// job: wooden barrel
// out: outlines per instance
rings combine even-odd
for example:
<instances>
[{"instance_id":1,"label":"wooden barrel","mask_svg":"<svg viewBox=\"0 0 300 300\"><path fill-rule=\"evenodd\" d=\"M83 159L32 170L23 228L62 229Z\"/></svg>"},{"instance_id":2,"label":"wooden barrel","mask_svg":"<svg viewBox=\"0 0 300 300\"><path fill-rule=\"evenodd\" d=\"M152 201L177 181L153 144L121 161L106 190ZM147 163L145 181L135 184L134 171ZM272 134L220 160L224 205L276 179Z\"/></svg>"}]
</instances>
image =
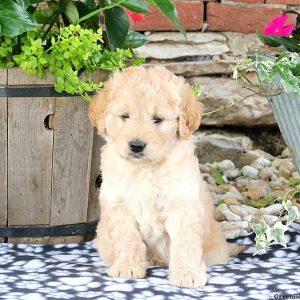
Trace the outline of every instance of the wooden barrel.
<instances>
[{"instance_id":1,"label":"wooden barrel","mask_svg":"<svg viewBox=\"0 0 300 300\"><path fill-rule=\"evenodd\" d=\"M99 215L98 192L95 186L96 179L99 174L100 158L100 148L103 142L96 133L88 118L87 112L88 104L82 97L56 94L53 88L53 78L49 76L42 80L29 76L23 71L17 68L10 69L0 69L0 242L53 244L54 243L81 242L86 235L94 232ZM101 73L93 74L94 79L103 80L108 75Z\"/></svg>"}]
</instances>

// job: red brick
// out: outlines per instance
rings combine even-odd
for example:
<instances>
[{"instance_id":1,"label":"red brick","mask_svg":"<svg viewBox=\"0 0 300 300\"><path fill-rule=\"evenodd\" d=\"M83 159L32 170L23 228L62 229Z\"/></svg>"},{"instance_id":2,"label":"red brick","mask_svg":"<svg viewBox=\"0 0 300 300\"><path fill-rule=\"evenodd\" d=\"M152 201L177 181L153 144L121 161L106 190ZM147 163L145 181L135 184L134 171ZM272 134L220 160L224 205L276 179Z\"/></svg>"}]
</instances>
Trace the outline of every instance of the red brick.
<instances>
[{"instance_id":1,"label":"red brick","mask_svg":"<svg viewBox=\"0 0 300 300\"><path fill-rule=\"evenodd\" d=\"M217 31L227 31L247 33L261 32L266 25L279 14L281 10L276 8L269 8L265 6L257 7L245 7L234 5L230 5L218 3L208 3L208 30ZM290 21L294 19L295 15L291 16Z\"/></svg>"},{"instance_id":2,"label":"red brick","mask_svg":"<svg viewBox=\"0 0 300 300\"><path fill-rule=\"evenodd\" d=\"M262 3L260 4L264 3L265 0L232 0L230 1L237 2L252 3Z\"/></svg>"},{"instance_id":3,"label":"red brick","mask_svg":"<svg viewBox=\"0 0 300 300\"><path fill-rule=\"evenodd\" d=\"M183 25L186 30L197 30L202 28L203 24L204 6L202 1L181 1L175 3L178 13L180 19ZM145 18L143 22L133 23L131 24L131 28L138 31L155 30L159 31L162 30L177 30L162 14L157 8L150 7L150 13L146 14Z\"/></svg>"},{"instance_id":4,"label":"red brick","mask_svg":"<svg viewBox=\"0 0 300 300\"><path fill-rule=\"evenodd\" d=\"M300 5L300 0L266 0L266 3L269 4L283 4L296 5Z\"/></svg>"}]
</instances>

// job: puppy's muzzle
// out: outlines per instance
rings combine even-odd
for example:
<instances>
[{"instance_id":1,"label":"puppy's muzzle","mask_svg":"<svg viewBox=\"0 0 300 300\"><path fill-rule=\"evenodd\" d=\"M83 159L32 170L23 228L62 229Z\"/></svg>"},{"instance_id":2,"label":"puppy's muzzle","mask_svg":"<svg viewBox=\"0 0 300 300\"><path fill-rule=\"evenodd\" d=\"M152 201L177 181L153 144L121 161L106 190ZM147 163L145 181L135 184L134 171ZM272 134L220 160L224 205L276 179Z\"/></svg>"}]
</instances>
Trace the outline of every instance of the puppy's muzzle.
<instances>
[{"instance_id":1,"label":"puppy's muzzle","mask_svg":"<svg viewBox=\"0 0 300 300\"><path fill-rule=\"evenodd\" d=\"M143 154L143 152L147 144L142 141L138 140L132 140L134 141L130 141L129 144L130 154L135 157L137 158L142 156Z\"/></svg>"}]
</instances>

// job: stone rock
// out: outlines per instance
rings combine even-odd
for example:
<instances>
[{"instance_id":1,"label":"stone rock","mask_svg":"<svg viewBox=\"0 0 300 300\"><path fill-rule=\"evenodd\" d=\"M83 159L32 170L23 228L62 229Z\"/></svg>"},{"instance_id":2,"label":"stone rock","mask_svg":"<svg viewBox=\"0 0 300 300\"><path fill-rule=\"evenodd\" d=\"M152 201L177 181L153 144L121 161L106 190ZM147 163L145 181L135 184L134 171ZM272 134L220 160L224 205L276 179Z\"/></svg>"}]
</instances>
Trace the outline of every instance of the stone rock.
<instances>
[{"instance_id":1,"label":"stone rock","mask_svg":"<svg viewBox=\"0 0 300 300\"><path fill-rule=\"evenodd\" d=\"M230 160L223 160L222 162L218 163L218 166L221 172L224 173L226 171L228 171L235 170L235 166L233 162Z\"/></svg>"},{"instance_id":2,"label":"stone rock","mask_svg":"<svg viewBox=\"0 0 300 300\"><path fill-rule=\"evenodd\" d=\"M224 221L226 218L225 217L220 211L216 210L215 209L214 215L214 219L219 222Z\"/></svg>"},{"instance_id":3,"label":"stone rock","mask_svg":"<svg viewBox=\"0 0 300 300\"><path fill-rule=\"evenodd\" d=\"M238 189L240 192L244 192L247 191L250 185L250 179L246 178L241 178L236 181L236 185Z\"/></svg>"},{"instance_id":4,"label":"stone rock","mask_svg":"<svg viewBox=\"0 0 300 300\"><path fill-rule=\"evenodd\" d=\"M249 199L258 200L260 199L271 192L271 190L270 186L266 181L260 180L254 180L250 182L250 184L247 195Z\"/></svg>"},{"instance_id":5,"label":"stone rock","mask_svg":"<svg viewBox=\"0 0 300 300\"><path fill-rule=\"evenodd\" d=\"M279 176L284 177L284 178L289 179L294 171L296 170L294 165L291 159L281 159L279 163Z\"/></svg>"},{"instance_id":6,"label":"stone rock","mask_svg":"<svg viewBox=\"0 0 300 300\"><path fill-rule=\"evenodd\" d=\"M220 185L220 186L209 184L208 187L210 191L215 193L218 194L226 194L224 193L228 192L231 187L230 185Z\"/></svg>"},{"instance_id":7,"label":"stone rock","mask_svg":"<svg viewBox=\"0 0 300 300\"><path fill-rule=\"evenodd\" d=\"M224 32L224 34L227 38L228 44L230 49L231 55L235 56L239 56L246 57L246 55L250 52L252 52L260 50L263 45L261 41L259 39L256 34L246 34L235 32Z\"/></svg>"},{"instance_id":8,"label":"stone rock","mask_svg":"<svg viewBox=\"0 0 300 300\"><path fill-rule=\"evenodd\" d=\"M213 74L213 75L218 74L226 74L231 75L232 73L235 62L234 60L225 60L220 59L216 60L200 61L168 62L159 64L176 74L187 77L201 76ZM153 63L149 63L144 66L153 66L158 64Z\"/></svg>"},{"instance_id":9,"label":"stone rock","mask_svg":"<svg viewBox=\"0 0 300 300\"><path fill-rule=\"evenodd\" d=\"M238 193L229 191L223 195L223 199L230 198L234 198L240 201L243 201L244 199L243 195L239 192Z\"/></svg>"},{"instance_id":10,"label":"stone rock","mask_svg":"<svg viewBox=\"0 0 300 300\"><path fill-rule=\"evenodd\" d=\"M292 173L292 177L295 178L299 178L300 176L298 172L299 171L296 171Z\"/></svg>"},{"instance_id":11,"label":"stone rock","mask_svg":"<svg viewBox=\"0 0 300 300\"><path fill-rule=\"evenodd\" d=\"M224 172L223 175L230 180L232 180L240 176L241 174L238 169L233 169L235 170L229 170Z\"/></svg>"},{"instance_id":12,"label":"stone rock","mask_svg":"<svg viewBox=\"0 0 300 300\"><path fill-rule=\"evenodd\" d=\"M226 239L235 239L235 238L248 235L248 231L246 230L239 229L237 226L237 229L229 231L225 231L225 235Z\"/></svg>"},{"instance_id":13,"label":"stone rock","mask_svg":"<svg viewBox=\"0 0 300 300\"><path fill-rule=\"evenodd\" d=\"M271 161L275 160L274 159L274 157L270 154L262 150L258 149L254 150L251 150L247 152L244 156L244 161L243 161L245 165L250 165L254 160L258 158L263 157Z\"/></svg>"},{"instance_id":14,"label":"stone rock","mask_svg":"<svg viewBox=\"0 0 300 300\"><path fill-rule=\"evenodd\" d=\"M243 166L242 159L242 155L250 149L252 149L252 141L248 138L244 136L228 136L216 134L207 135L197 132L195 136L195 152L198 158L201 163L209 162L211 163L221 161L230 158L237 167Z\"/></svg>"},{"instance_id":15,"label":"stone rock","mask_svg":"<svg viewBox=\"0 0 300 300\"><path fill-rule=\"evenodd\" d=\"M291 155L290 151L288 147L286 147L282 152L281 157L284 158L290 158L291 156Z\"/></svg>"},{"instance_id":16,"label":"stone rock","mask_svg":"<svg viewBox=\"0 0 300 300\"><path fill-rule=\"evenodd\" d=\"M219 42L223 42L226 43L227 41L226 37L223 34L210 32L205 33L199 32L187 32L187 39L185 39L183 35L181 33L177 32L156 32L147 36L150 42L172 42L178 44L178 43L185 44L205 44L210 43L215 41Z\"/></svg>"},{"instance_id":17,"label":"stone rock","mask_svg":"<svg viewBox=\"0 0 300 300\"><path fill-rule=\"evenodd\" d=\"M224 203L223 203L218 206L217 206L216 210L223 214L228 221L238 221L242 220L240 216L235 214L231 211L229 210L228 206Z\"/></svg>"},{"instance_id":18,"label":"stone rock","mask_svg":"<svg viewBox=\"0 0 300 300\"><path fill-rule=\"evenodd\" d=\"M196 77L188 78L188 81L193 85L197 83L201 85L201 95L200 100L205 106L205 114L201 124L213 126L214 125L220 126L229 125L236 125L248 127L263 125L275 125L276 123L270 107L266 98L257 95L249 97L251 93L243 88L240 82L233 79L215 77L217 78L202 76L204 77ZM234 101L234 105L228 107L228 103L230 99ZM209 112L215 111L217 109L221 109L218 111L210 114Z\"/></svg>"},{"instance_id":19,"label":"stone rock","mask_svg":"<svg viewBox=\"0 0 300 300\"><path fill-rule=\"evenodd\" d=\"M272 166L271 165L271 161L263 157L260 157L256 159L251 163L251 166L258 170L260 170L266 167Z\"/></svg>"},{"instance_id":20,"label":"stone rock","mask_svg":"<svg viewBox=\"0 0 300 300\"><path fill-rule=\"evenodd\" d=\"M271 179L274 174L278 174L278 171L273 167L266 167L261 170L259 175L261 179L266 181L271 180Z\"/></svg>"},{"instance_id":21,"label":"stone rock","mask_svg":"<svg viewBox=\"0 0 300 300\"><path fill-rule=\"evenodd\" d=\"M209 174L203 173L205 174L202 174L203 179L208 183L212 185L215 185L216 183L215 179L211 176Z\"/></svg>"},{"instance_id":22,"label":"stone rock","mask_svg":"<svg viewBox=\"0 0 300 300\"><path fill-rule=\"evenodd\" d=\"M211 174L212 170L212 168L211 164L207 165L209 164L199 164L199 168L201 173Z\"/></svg>"},{"instance_id":23,"label":"stone rock","mask_svg":"<svg viewBox=\"0 0 300 300\"><path fill-rule=\"evenodd\" d=\"M226 39L222 34L212 33L203 33L199 32L191 33L187 33L187 40L185 40L181 33L174 32L166 32L162 33L155 33L148 36L150 42L145 45L134 50L135 54L139 57L157 59L163 59L163 60L180 58L192 56L203 56L222 55L230 50L227 44Z\"/></svg>"},{"instance_id":24,"label":"stone rock","mask_svg":"<svg viewBox=\"0 0 300 300\"><path fill-rule=\"evenodd\" d=\"M263 218L265 221L269 226L273 226L278 220L279 219L278 216L268 215L263 215Z\"/></svg>"},{"instance_id":25,"label":"stone rock","mask_svg":"<svg viewBox=\"0 0 300 300\"><path fill-rule=\"evenodd\" d=\"M241 205L230 205L230 210L234 213L238 215L244 220L245 220L246 216L251 215L255 215L259 213L259 210L257 208L249 207L251 206Z\"/></svg>"},{"instance_id":26,"label":"stone rock","mask_svg":"<svg viewBox=\"0 0 300 300\"><path fill-rule=\"evenodd\" d=\"M240 204L240 200L239 202L236 198L232 197L228 197L224 199L224 203L228 205L238 205Z\"/></svg>"},{"instance_id":27,"label":"stone rock","mask_svg":"<svg viewBox=\"0 0 300 300\"><path fill-rule=\"evenodd\" d=\"M259 171L256 169L250 166L247 165L242 168L242 174L247 177L249 177L253 179L257 179L259 175Z\"/></svg>"},{"instance_id":28,"label":"stone rock","mask_svg":"<svg viewBox=\"0 0 300 300\"><path fill-rule=\"evenodd\" d=\"M274 204L268 207L262 208L260 208L259 212L263 215L279 215L283 209L283 205L278 203L276 204Z\"/></svg>"},{"instance_id":29,"label":"stone rock","mask_svg":"<svg viewBox=\"0 0 300 300\"><path fill-rule=\"evenodd\" d=\"M240 228L243 229L250 229L250 227L249 222L245 221L236 221L234 224Z\"/></svg>"}]
</instances>

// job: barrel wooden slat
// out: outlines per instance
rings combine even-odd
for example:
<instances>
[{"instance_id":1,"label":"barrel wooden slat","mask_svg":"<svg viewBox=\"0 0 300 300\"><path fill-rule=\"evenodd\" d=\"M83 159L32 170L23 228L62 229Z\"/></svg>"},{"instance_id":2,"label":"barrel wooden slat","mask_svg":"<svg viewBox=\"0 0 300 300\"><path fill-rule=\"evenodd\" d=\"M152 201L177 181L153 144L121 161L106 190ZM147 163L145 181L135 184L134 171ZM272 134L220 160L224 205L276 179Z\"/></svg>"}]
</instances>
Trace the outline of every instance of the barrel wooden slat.
<instances>
[{"instance_id":1,"label":"barrel wooden slat","mask_svg":"<svg viewBox=\"0 0 300 300\"><path fill-rule=\"evenodd\" d=\"M0 98L0 226L6 226L7 222L7 98ZM7 85L7 69L0 69L0 85ZM4 242L4 238L0 238L0 242Z\"/></svg>"},{"instance_id":2,"label":"barrel wooden slat","mask_svg":"<svg viewBox=\"0 0 300 300\"><path fill-rule=\"evenodd\" d=\"M101 148L105 143L105 142L97 133L97 132L96 128L94 133L93 148L92 161L91 168L90 185L89 196L88 215L87 220L89 221L93 221L98 220L100 216L99 189L97 189L95 185L96 181L97 178L100 173L100 160Z\"/></svg>"},{"instance_id":3,"label":"barrel wooden slat","mask_svg":"<svg viewBox=\"0 0 300 300\"><path fill-rule=\"evenodd\" d=\"M53 161L52 186L52 201L51 208L50 225L74 224L75 223L86 222L87 218L87 214L89 187L91 161L93 137L93 128L89 121L87 114L88 103L79 97L68 97L64 98L56 98L55 114L53 118L54 134ZM52 239L58 241L58 238Z\"/></svg>"},{"instance_id":4,"label":"barrel wooden slat","mask_svg":"<svg viewBox=\"0 0 300 300\"><path fill-rule=\"evenodd\" d=\"M80 97L18 97L0 98L0 225L16 227L43 227L90 222L99 219L98 190L95 189L95 180L99 173L100 155L100 149L103 142L97 134L94 138L94 130L87 116L88 103ZM26 72L16 68L5 70L0 68L0 86L15 87L31 87L35 89L41 86L53 86L54 80L48 73L44 79L29 76ZM36 237L8 238L8 242L17 243L40 243L44 244L63 243L73 243L83 241L84 236L66 236L64 237ZM92 74L93 80L102 81L107 78L107 74L96 72ZM48 120L49 128L45 127L44 123L46 116L50 116ZM83 74L83 78L87 75Z\"/></svg>"},{"instance_id":5,"label":"barrel wooden slat","mask_svg":"<svg viewBox=\"0 0 300 300\"><path fill-rule=\"evenodd\" d=\"M45 117L54 109L54 98L9 98L8 105L8 225L45 225L49 223L51 196L52 155L51 150L53 146L53 131L45 129L44 122Z\"/></svg>"}]
</instances>

